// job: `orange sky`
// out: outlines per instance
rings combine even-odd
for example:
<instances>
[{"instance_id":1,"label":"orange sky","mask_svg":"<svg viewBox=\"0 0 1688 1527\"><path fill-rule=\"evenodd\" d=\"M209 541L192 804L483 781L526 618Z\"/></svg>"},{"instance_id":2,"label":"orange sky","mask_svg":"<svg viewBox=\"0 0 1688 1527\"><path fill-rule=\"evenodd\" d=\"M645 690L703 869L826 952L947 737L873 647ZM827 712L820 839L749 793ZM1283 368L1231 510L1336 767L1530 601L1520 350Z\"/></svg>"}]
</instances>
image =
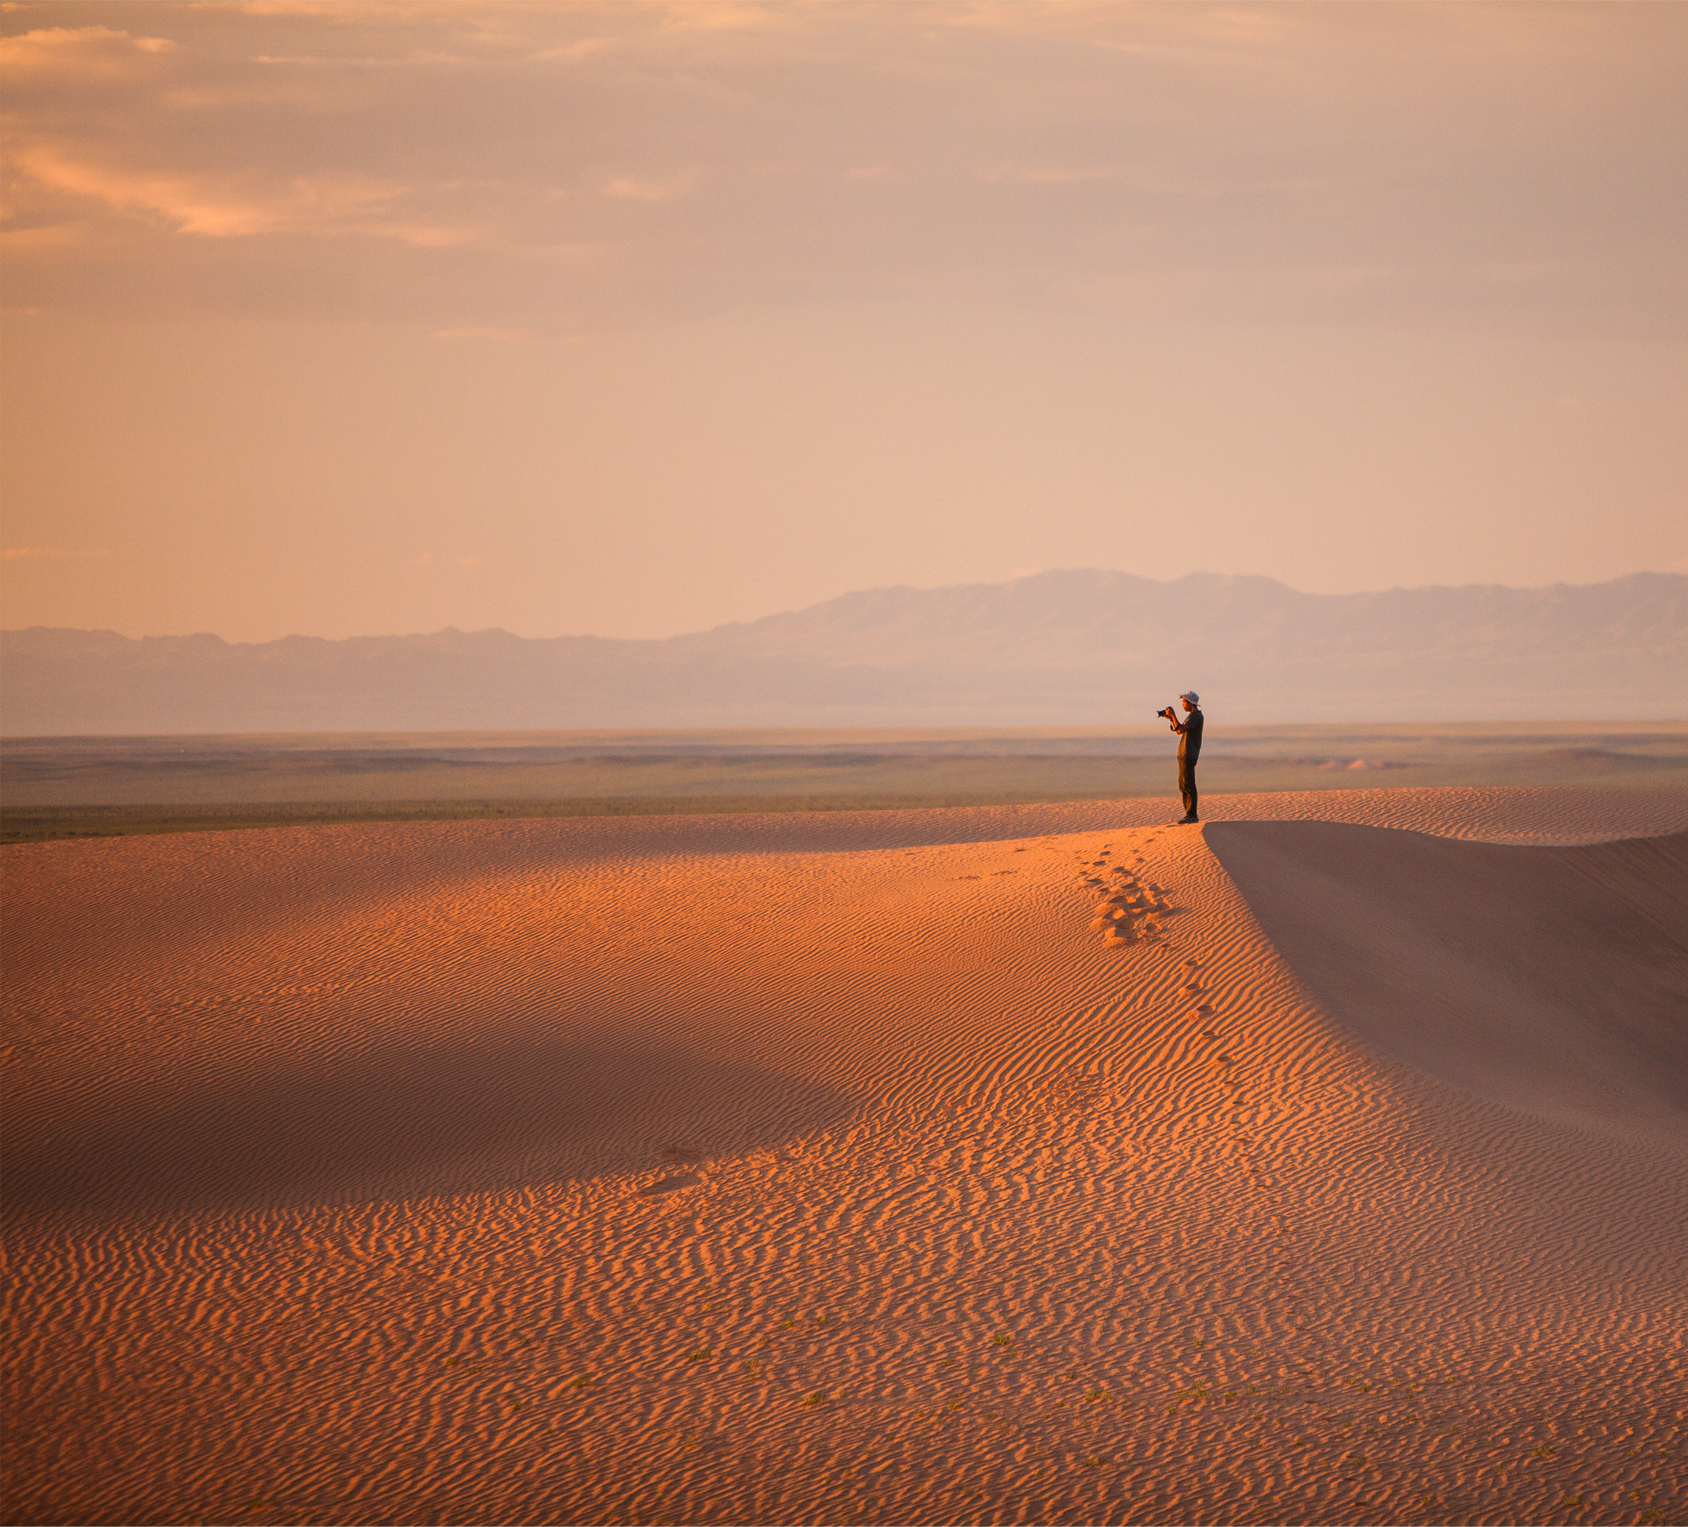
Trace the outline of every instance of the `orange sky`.
<instances>
[{"instance_id":1,"label":"orange sky","mask_svg":"<svg viewBox=\"0 0 1688 1527\"><path fill-rule=\"evenodd\" d=\"M868 585L993 581L1052 565L1263 573L1326 591L1433 582L1583 583L1642 569L1688 570L1688 11L1679 6L689 5L14 5L6 7L2 621L256 638L502 626L524 634L660 635L768 613Z\"/></svg>"}]
</instances>

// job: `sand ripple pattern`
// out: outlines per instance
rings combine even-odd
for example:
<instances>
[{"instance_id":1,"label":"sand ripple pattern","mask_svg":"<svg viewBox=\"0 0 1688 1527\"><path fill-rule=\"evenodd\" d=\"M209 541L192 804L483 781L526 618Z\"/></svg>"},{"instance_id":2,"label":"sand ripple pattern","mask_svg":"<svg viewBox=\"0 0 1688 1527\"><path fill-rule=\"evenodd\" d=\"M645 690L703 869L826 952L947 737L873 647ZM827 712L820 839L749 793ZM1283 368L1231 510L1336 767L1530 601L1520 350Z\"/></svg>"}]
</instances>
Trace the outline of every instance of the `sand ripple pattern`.
<instances>
[{"instance_id":1,"label":"sand ripple pattern","mask_svg":"<svg viewBox=\"0 0 1688 1527\"><path fill-rule=\"evenodd\" d=\"M1057 807L760 819L375 825L45 845L6 851L8 1521L313 1522L1682 1521L1681 1469L1687 1197L1677 1152L1508 1108L1390 1057L1323 1010L1195 829L1169 827L1155 802ZM1208 815L1339 820L1498 843L1592 843L1684 829L1684 800L1661 792L1340 791L1212 801Z\"/></svg>"}]
</instances>

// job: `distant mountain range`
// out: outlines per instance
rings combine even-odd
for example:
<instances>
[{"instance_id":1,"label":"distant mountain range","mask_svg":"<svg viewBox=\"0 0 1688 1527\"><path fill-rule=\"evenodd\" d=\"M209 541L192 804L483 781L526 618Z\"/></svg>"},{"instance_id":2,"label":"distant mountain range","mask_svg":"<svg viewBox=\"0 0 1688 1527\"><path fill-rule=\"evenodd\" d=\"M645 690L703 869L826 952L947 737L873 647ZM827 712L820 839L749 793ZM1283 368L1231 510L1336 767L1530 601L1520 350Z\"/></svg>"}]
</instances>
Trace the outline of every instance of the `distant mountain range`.
<instances>
[{"instance_id":1,"label":"distant mountain range","mask_svg":"<svg viewBox=\"0 0 1688 1527\"><path fill-rule=\"evenodd\" d=\"M861 591L792 613L663 640L523 639L500 630L329 640L297 636L262 644L231 644L211 635L132 639L110 632L37 627L0 633L0 731L9 736L40 735L774 725L964 725L1146 723L1181 690L1194 686L1213 721L1661 718L1688 715L1688 576L1643 573L1595 585L1434 587L1340 596L1304 594L1268 578L1199 574L1165 583L1107 570L1053 571L1002 584Z\"/></svg>"}]
</instances>

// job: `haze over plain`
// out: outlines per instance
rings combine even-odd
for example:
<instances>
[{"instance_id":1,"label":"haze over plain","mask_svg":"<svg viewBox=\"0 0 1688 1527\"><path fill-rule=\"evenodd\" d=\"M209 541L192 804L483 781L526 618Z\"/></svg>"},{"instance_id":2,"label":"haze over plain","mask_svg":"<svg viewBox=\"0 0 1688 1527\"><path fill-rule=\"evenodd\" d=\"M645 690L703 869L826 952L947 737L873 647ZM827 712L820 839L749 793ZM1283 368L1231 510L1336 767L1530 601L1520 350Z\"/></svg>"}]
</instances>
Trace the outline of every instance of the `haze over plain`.
<instances>
[{"instance_id":1,"label":"haze over plain","mask_svg":"<svg viewBox=\"0 0 1688 1527\"><path fill-rule=\"evenodd\" d=\"M0 634L5 736L684 726L1085 725L1147 722L1180 677L1193 674L1222 725L1249 721L1524 720L1679 717L1688 688L1688 577L1648 573L1599 585L1532 590L1435 588L1345 597L1304 595L1266 579L1195 576L1167 584L1096 570L1071 570L979 587L868 590L800 611L660 641L516 638L503 631L231 645L212 636L148 639L42 628Z\"/></svg>"},{"instance_id":2,"label":"haze over plain","mask_svg":"<svg viewBox=\"0 0 1688 1527\"><path fill-rule=\"evenodd\" d=\"M799 608L860 588L998 582L1034 568L1103 566L1163 579L1201 570L1266 575L1314 593L1494 582L1531 587L1688 567L1684 439L1686 18L1679 7L565 6L201 7L11 6L3 16L7 118L4 622L247 640L501 627L526 636L662 637Z\"/></svg>"}]
</instances>

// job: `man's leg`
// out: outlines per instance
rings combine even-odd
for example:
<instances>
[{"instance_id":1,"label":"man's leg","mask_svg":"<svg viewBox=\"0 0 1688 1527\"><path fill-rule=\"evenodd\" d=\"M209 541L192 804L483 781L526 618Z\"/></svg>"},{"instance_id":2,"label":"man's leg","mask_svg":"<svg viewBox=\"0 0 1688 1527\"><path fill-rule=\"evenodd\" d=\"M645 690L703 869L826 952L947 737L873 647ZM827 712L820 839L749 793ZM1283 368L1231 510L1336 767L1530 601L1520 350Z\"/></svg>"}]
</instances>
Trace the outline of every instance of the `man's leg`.
<instances>
[{"instance_id":1,"label":"man's leg","mask_svg":"<svg viewBox=\"0 0 1688 1527\"><path fill-rule=\"evenodd\" d=\"M1198 797L1195 779L1195 766L1181 757L1179 761L1179 786L1186 817L1196 818Z\"/></svg>"}]
</instances>

